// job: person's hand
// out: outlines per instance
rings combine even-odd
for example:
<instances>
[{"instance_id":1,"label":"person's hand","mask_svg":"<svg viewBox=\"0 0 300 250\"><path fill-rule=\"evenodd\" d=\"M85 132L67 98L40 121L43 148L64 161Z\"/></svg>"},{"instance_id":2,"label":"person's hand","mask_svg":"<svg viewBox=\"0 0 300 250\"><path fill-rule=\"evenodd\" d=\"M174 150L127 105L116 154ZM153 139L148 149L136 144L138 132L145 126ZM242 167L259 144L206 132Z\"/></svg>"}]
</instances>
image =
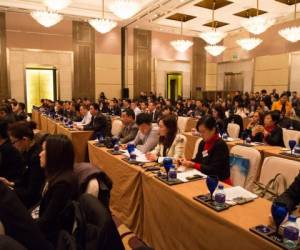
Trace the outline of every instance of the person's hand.
<instances>
[{"instance_id":1,"label":"person's hand","mask_svg":"<svg viewBox=\"0 0 300 250\"><path fill-rule=\"evenodd\" d=\"M269 134L269 132L265 130L263 132L265 137L267 137Z\"/></svg>"},{"instance_id":2,"label":"person's hand","mask_svg":"<svg viewBox=\"0 0 300 250\"><path fill-rule=\"evenodd\" d=\"M13 187L15 185L14 182L11 182L6 179L7 178L1 177L0 176L0 181L6 185L6 186Z\"/></svg>"},{"instance_id":3,"label":"person's hand","mask_svg":"<svg viewBox=\"0 0 300 250\"><path fill-rule=\"evenodd\" d=\"M183 165L185 167L190 168L194 168L195 164L194 162L190 161L188 161L184 159L185 160L181 160L181 165Z\"/></svg>"},{"instance_id":4,"label":"person's hand","mask_svg":"<svg viewBox=\"0 0 300 250\"><path fill-rule=\"evenodd\" d=\"M121 149L126 150L127 148L127 144L121 144L120 147Z\"/></svg>"},{"instance_id":5,"label":"person's hand","mask_svg":"<svg viewBox=\"0 0 300 250\"><path fill-rule=\"evenodd\" d=\"M147 159L148 160L153 162L157 161L158 158L155 154L151 153L146 153L145 155Z\"/></svg>"}]
</instances>

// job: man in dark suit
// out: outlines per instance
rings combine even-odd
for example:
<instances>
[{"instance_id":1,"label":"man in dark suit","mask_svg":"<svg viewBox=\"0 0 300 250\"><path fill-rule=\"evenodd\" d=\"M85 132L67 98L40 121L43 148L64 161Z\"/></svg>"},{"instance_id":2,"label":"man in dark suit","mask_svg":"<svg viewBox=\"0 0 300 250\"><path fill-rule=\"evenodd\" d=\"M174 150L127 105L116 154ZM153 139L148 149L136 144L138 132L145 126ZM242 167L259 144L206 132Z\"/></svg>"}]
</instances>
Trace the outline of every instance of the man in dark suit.
<instances>
[{"instance_id":1,"label":"man in dark suit","mask_svg":"<svg viewBox=\"0 0 300 250\"><path fill-rule=\"evenodd\" d=\"M160 111L157 109L156 108L156 104L153 102L149 102L148 106L149 114L151 115L152 119L152 123L156 123L157 122L160 115Z\"/></svg>"},{"instance_id":2,"label":"man in dark suit","mask_svg":"<svg viewBox=\"0 0 300 250\"><path fill-rule=\"evenodd\" d=\"M121 144L125 144L135 139L136 136L138 132L138 127L135 122L135 114L133 110L131 109L127 109L123 111L121 115L121 119L123 123L124 126L121 131L119 135L120 141Z\"/></svg>"},{"instance_id":3,"label":"man in dark suit","mask_svg":"<svg viewBox=\"0 0 300 250\"><path fill-rule=\"evenodd\" d=\"M266 94L268 93L267 92L264 88L261 92L261 98L269 109L271 109L272 105L272 101L270 96Z\"/></svg>"},{"instance_id":4,"label":"man in dark suit","mask_svg":"<svg viewBox=\"0 0 300 250\"><path fill-rule=\"evenodd\" d=\"M100 135L104 137L109 136L111 136L111 122L109 116L108 118L101 113L99 109L99 105L96 103L94 103L90 105L90 112L92 116L91 122L89 124L85 125L80 125L74 126L80 130L90 131L88 130L94 131L93 139L94 139L98 136L96 135Z\"/></svg>"}]
</instances>

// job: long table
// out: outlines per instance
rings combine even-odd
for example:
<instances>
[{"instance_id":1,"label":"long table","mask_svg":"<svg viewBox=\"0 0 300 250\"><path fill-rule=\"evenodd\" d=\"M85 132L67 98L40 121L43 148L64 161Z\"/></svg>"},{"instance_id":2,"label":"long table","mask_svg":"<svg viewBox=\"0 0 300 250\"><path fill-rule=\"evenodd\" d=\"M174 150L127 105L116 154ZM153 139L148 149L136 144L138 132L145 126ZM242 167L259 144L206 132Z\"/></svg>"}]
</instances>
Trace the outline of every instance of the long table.
<instances>
[{"instance_id":1,"label":"long table","mask_svg":"<svg viewBox=\"0 0 300 250\"><path fill-rule=\"evenodd\" d=\"M34 121L37 125L37 129L41 129L40 128L41 119L40 121L41 114L38 110L34 109L32 111L32 119L31 117L32 121Z\"/></svg>"},{"instance_id":2,"label":"long table","mask_svg":"<svg viewBox=\"0 0 300 250\"><path fill-rule=\"evenodd\" d=\"M208 193L204 179L202 180L173 186L169 186L161 182L151 173L144 170L140 167L133 165L123 161L121 156L113 156L104 148L97 148L91 140L88 144L89 151L89 155L91 163L99 167L106 172L113 182L113 188L111 194L111 209L114 215L121 219L126 225L149 245L153 247L157 250L165 250L174 249L178 250L205 249L245 249L249 250L266 249L273 250L278 248L267 241L262 239L249 231L249 228L261 224L270 224L269 216L271 203L269 201L259 198L253 202L240 206L236 206L226 211L219 213L213 211L193 200L194 196Z\"/></svg>"}]
</instances>

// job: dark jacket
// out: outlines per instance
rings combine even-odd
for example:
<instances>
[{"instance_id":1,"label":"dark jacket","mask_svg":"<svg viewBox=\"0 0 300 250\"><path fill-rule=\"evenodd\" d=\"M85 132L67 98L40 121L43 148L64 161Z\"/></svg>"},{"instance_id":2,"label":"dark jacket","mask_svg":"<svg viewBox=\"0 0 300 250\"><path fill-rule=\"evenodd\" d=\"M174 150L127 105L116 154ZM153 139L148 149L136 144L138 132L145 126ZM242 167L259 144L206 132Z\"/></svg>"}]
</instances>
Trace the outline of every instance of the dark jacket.
<instances>
[{"instance_id":1,"label":"dark jacket","mask_svg":"<svg viewBox=\"0 0 300 250\"><path fill-rule=\"evenodd\" d=\"M160 111L155 109L153 113L152 111L150 114L152 118L152 123L156 123L158 120L160 116Z\"/></svg>"},{"instance_id":2,"label":"dark jacket","mask_svg":"<svg viewBox=\"0 0 300 250\"><path fill-rule=\"evenodd\" d=\"M24 111L21 112L16 114L15 117L16 115L16 120L19 121L25 121L27 118L27 113Z\"/></svg>"},{"instance_id":3,"label":"dark jacket","mask_svg":"<svg viewBox=\"0 0 300 250\"><path fill-rule=\"evenodd\" d=\"M33 250L50 250L55 249L46 240L43 235L35 224L33 220L27 210L23 205L14 192L8 188L0 181L0 220L3 224L6 234L20 243L28 249Z\"/></svg>"},{"instance_id":4,"label":"dark jacket","mask_svg":"<svg viewBox=\"0 0 300 250\"><path fill-rule=\"evenodd\" d=\"M300 172L299 175L296 177L294 181L286 191L278 197L275 201L284 203L286 204L289 211L293 211L295 208L300 202Z\"/></svg>"},{"instance_id":5,"label":"dark jacket","mask_svg":"<svg viewBox=\"0 0 300 250\"><path fill-rule=\"evenodd\" d=\"M1 145L0 146L0 177L4 177L10 181L14 182L19 179L20 179L25 168L22 156L16 148L7 140Z\"/></svg>"},{"instance_id":6,"label":"dark jacket","mask_svg":"<svg viewBox=\"0 0 300 250\"><path fill-rule=\"evenodd\" d=\"M107 117L102 114L103 113L97 112L99 113L95 116L92 116L92 118L90 124L86 125L84 125L84 130L90 130L94 131L94 136L93 136L95 139L97 134L101 134L103 137L110 136L111 136L111 124L110 117Z\"/></svg>"},{"instance_id":7,"label":"dark jacket","mask_svg":"<svg viewBox=\"0 0 300 250\"><path fill-rule=\"evenodd\" d=\"M265 139L263 133L257 133L252 139L253 141L258 142L263 142L264 139L266 143L272 146L279 146L284 147L283 134L282 128L278 126L277 125Z\"/></svg>"},{"instance_id":8,"label":"dark jacket","mask_svg":"<svg viewBox=\"0 0 300 250\"><path fill-rule=\"evenodd\" d=\"M45 235L47 239L55 245L57 241L59 231L63 229L68 229L69 224L65 222L64 214L64 210L69 204L72 200L76 200L78 197L78 181L74 174L68 171L68 172L59 175L54 181L49 183L46 187L40 202L39 217L36 222L40 229Z\"/></svg>"},{"instance_id":9,"label":"dark jacket","mask_svg":"<svg viewBox=\"0 0 300 250\"><path fill-rule=\"evenodd\" d=\"M41 191L44 184L45 179L44 170L41 168L39 155L40 151L40 146L35 143L30 149L29 151L24 154L25 169L20 179L15 181L15 188L16 192L21 200L27 208L29 208L37 204L41 197Z\"/></svg>"},{"instance_id":10,"label":"dark jacket","mask_svg":"<svg viewBox=\"0 0 300 250\"><path fill-rule=\"evenodd\" d=\"M137 125L136 125L134 121L132 124L128 125L123 127L119 135L120 141L121 144L125 144L135 139L135 138L137 134L139 129Z\"/></svg>"},{"instance_id":11,"label":"dark jacket","mask_svg":"<svg viewBox=\"0 0 300 250\"><path fill-rule=\"evenodd\" d=\"M193 162L201 164L201 172L202 172L207 175L214 175L218 176L219 180L225 180L229 178L230 176L229 154L229 150L227 144L222 140L220 139L216 141L212 147L208 152L208 156L204 157L203 158L203 154L202 154L204 150L205 142L203 141L200 142L198 150L196 157L192 160Z\"/></svg>"}]
</instances>

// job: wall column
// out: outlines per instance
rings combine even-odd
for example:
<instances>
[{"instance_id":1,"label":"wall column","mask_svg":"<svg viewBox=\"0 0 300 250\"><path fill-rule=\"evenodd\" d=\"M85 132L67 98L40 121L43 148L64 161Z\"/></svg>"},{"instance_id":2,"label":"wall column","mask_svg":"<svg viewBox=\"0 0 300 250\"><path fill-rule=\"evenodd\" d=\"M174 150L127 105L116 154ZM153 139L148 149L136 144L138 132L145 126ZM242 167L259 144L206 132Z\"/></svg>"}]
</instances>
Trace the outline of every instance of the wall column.
<instances>
[{"instance_id":1,"label":"wall column","mask_svg":"<svg viewBox=\"0 0 300 250\"><path fill-rule=\"evenodd\" d=\"M89 24L85 22L73 21L73 42L74 64L74 78L73 93L73 98L84 97L89 98L93 100L95 99L95 31Z\"/></svg>"},{"instance_id":2,"label":"wall column","mask_svg":"<svg viewBox=\"0 0 300 250\"><path fill-rule=\"evenodd\" d=\"M10 92L8 84L7 65L6 45L6 30L5 13L0 13L0 99L4 99L10 97Z\"/></svg>"}]
</instances>

